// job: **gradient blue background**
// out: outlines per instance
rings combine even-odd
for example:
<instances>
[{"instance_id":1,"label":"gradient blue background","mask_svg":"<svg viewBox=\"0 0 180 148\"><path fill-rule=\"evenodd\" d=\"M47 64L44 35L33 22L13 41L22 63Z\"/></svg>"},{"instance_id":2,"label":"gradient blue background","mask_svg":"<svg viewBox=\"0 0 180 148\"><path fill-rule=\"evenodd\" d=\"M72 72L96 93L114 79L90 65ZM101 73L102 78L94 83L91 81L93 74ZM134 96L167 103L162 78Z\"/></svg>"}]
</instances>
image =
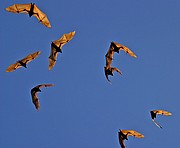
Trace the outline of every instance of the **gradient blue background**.
<instances>
[{"instance_id":1,"label":"gradient blue background","mask_svg":"<svg viewBox=\"0 0 180 148\"><path fill-rule=\"evenodd\" d=\"M39 23L35 17L30 18L25 14L14 14L6 11L3 9L15 3L30 3L31 1L23 0L25 1L8 0L6 1L0 1L0 13L1 19L0 36L1 40L0 63L1 96L0 111L0 148L7 148L107 148L120 148L117 133L119 129L133 129L145 135L145 139L139 139L131 137L125 143L128 148L179 148L180 128L180 120L179 116L180 108L180 70L179 66L180 62L180 0L153 0L149 1L141 0L76 0L32 1L47 15L52 26L51 30ZM123 52L119 54L115 54L112 66L119 68L123 74L121 77L117 72L111 79L112 85L108 83L104 75L105 55L109 47L111 41L115 41L128 47L137 55L137 59L131 57ZM76 30L74 38L67 44L63 48L63 53L58 55L57 62L54 68L48 72L48 57L50 53L50 42L56 40L64 34ZM6 73L5 70L11 64L38 50L42 50L38 58L28 64L28 69L21 68L11 73ZM49 88L42 88L42 92L38 94L41 106L40 111L36 111L31 99L30 90L35 86L44 83L52 83L56 85ZM164 128L159 130L151 120L149 111L153 109L163 109L172 112L173 115L169 117L163 116L158 116L157 120Z\"/></svg>"}]
</instances>

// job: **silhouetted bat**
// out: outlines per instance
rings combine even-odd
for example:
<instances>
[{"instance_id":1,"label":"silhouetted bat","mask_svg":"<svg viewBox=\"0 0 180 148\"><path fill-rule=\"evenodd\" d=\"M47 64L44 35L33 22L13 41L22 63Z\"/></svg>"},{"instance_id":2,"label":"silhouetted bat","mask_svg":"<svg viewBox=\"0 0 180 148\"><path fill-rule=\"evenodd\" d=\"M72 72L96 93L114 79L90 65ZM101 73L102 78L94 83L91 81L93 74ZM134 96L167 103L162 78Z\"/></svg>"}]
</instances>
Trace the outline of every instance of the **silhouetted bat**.
<instances>
[{"instance_id":1,"label":"silhouetted bat","mask_svg":"<svg viewBox=\"0 0 180 148\"><path fill-rule=\"evenodd\" d=\"M46 15L47 14L45 14L40 10L39 9L34 3L29 3L31 4L15 4L6 8L5 10L10 11L8 12L19 13L28 13L30 18L32 16L34 15L43 25L44 25L49 28L51 28L50 22L49 21Z\"/></svg>"},{"instance_id":2,"label":"silhouetted bat","mask_svg":"<svg viewBox=\"0 0 180 148\"><path fill-rule=\"evenodd\" d=\"M32 54L30 54L24 58L9 66L6 70L6 72L11 72L21 67L23 67L27 68L27 66L26 65L31 61L35 59L40 53L40 51L36 52Z\"/></svg>"},{"instance_id":3,"label":"silhouetted bat","mask_svg":"<svg viewBox=\"0 0 180 148\"><path fill-rule=\"evenodd\" d=\"M38 100L37 92L41 92L40 88L43 87L50 87L55 85L53 84L40 84L42 85L37 85L37 86L31 89L31 91L32 101L38 111L40 107L39 98Z\"/></svg>"},{"instance_id":4,"label":"silhouetted bat","mask_svg":"<svg viewBox=\"0 0 180 148\"><path fill-rule=\"evenodd\" d=\"M75 31L71 32L67 34L64 34L62 37L57 40L53 41L51 44L51 52L49 58L49 70L51 70L54 66L55 65L58 53L58 52L62 53L62 47L74 37L75 33Z\"/></svg>"},{"instance_id":5,"label":"silhouetted bat","mask_svg":"<svg viewBox=\"0 0 180 148\"><path fill-rule=\"evenodd\" d=\"M129 48L123 45L119 44L115 42L111 42L111 46L114 48L114 52L120 53L119 52L119 50L122 50L131 56L135 58L137 57Z\"/></svg>"},{"instance_id":6,"label":"silhouetted bat","mask_svg":"<svg viewBox=\"0 0 180 148\"><path fill-rule=\"evenodd\" d=\"M145 138L143 137L145 136L140 133L134 130L119 130L118 134L119 142L121 146L121 148L125 148L124 140L128 140L128 136L133 136L137 138Z\"/></svg>"},{"instance_id":7,"label":"silhouetted bat","mask_svg":"<svg viewBox=\"0 0 180 148\"><path fill-rule=\"evenodd\" d=\"M152 110L151 112L150 110L151 117L153 122L160 128L161 128L163 127L159 125L154 119L155 119L157 114L168 116L173 115L169 112L164 110Z\"/></svg>"},{"instance_id":8,"label":"silhouetted bat","mask_svg":"<svg viewBox=\"0 0 180 148\"><path fill-rule=\"evenodd\" d=\"M115 71L122 75L121 71L117 68L115 67L104 67L105 75L108 81L111 83L111 82L108 77L109 75L113 76L113 72Z\"/></svg>"}]
</instances>

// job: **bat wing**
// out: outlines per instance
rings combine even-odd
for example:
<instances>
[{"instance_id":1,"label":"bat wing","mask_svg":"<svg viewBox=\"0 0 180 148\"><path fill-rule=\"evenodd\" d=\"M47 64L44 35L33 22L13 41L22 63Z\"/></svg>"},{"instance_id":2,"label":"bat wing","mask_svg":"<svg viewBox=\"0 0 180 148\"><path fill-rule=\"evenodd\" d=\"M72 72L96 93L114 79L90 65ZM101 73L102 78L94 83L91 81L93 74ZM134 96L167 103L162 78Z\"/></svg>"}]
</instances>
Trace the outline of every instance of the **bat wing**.
<instances>
[{"instance_id":1,"label":"bat wing","mask_svg":"<svg viewBox=\"0 0 180 148\"><path fill-rule=\"evenodd\" d=\"M125 148L124 139L120 137L119 140L119 141L121 148Z\"/></svg>"},{"instance_id":2,"label":"bat wing","mask_svg":"<svg viewBox=\"0 0 180 148\"><path fill-rule=\"evenodd\" d=\"M20 60L22 62L27 64L28 63L33 60L37 57L38 57L38 56L40 53L40 51L37 51L37 52L30 54L24 58Z\"/></svg>"},{"instance_id":3,"label":"bat wing","mask_svg":"<svg viewBox=\"0 0 180 148\"><path fill-rule=\"evenodd\" d=\"M159 125L161 124L158 124L153 118L152 120L155 124L157 126L160 128L161 128L163 127Z\"/></svg>"},{"instance_id":4,"label":"bat wing","mask_svg":"<svg viewBox=\"0 0 180 148\"><path fill-rule=\"evenodd\" d=\"M53 43L57 46L61 48L60 49L68 42L74 37L75 33L75 31L71 32L67 34L64 34L62 37L57 40L56 39Z\"/></svg>"},{"instance_id":5,"label":"bat wing","mask_svg":"<svg viewBox=\"0 0 180 148\"><path fill-rule=\"evenodd\" d=\"M20 63L18 62L15 63L10 65L6 70L6 72L11 72L21 67L22 67Z\"/></svg>"},{"instance_id":6,"label":"bat wing","mask_svg":"<svg viewBox=\"0 0 180 148\"><path fill-rule=\"evenodd\" d=\"M41 88L44 87L50 87L55 85L53 84L41 84L35 87Z\"/></svg>"},{"instance_id":7,"label":"bat wing","mask_svg":"<svg viewBox=\"0 0 180 148\"><path fill-rule=\"evenodd\" d=\"M40 107L40 105L39 100L37 94L37 92L35 91L31 91L32 101L38 111Z\"/></svg>"},{"instance_id":8,"label":"bat wing","mask_svg":"<svg viewBox=\"0 0 180 148\"><path fill-rule=\"evenodd\" d=\"M110 67L110 66L112 63L113 58L114 54L114 50L113 52L111 45L108 50L108 51L105 56L106 58L106 66L109 67Z\"/></svg>"},{"instance_id":9,"label":"bat wing","mask_svg":"<svg viewBox=\"0 0 180 148\"><path fill-rule=\"evenodd\" d=\"M51 47L51 52L49 58L49 70L51 70L54 66L56 62L58 54L58 53L54 47Z\"/></svg>"},{"instance_id":10,"label":"bat wing","mask_svg":"<svg viewBox=\"0 0 180 148\"><path fill-rule=\"evenodd\" d=\"M108 66L104 67L104 70L106 78L108 81L108 83L109 81L111 85L112 84L109 78L108 77L109 73L108 75L108 67L106 67Z\"/></svg>"},{"instance_id":11,"label":"bat wing","mask_svg":"<svg viewBox=\"0 0 180 148\"><path fill-rule=\"evenodd\" d=\"M134 130L121 130L121 131L124 135L133 136L137 138L145 138L143 137L145 136L140 133Z\"/></svg>"},{"instance_id":12,"label":"bat wing","mask_svg":"<svg viewBox=\"0 0 180 148\"><path fill-rule=\"evenodd\" d=\"M154 113L157 114L168 116L172 115L173 114L169 112L164 110L153 110Z\"/></svg>"},{"instance_id":13,"label":"bat wing","mask_svg":"<svg viewBox=\"0 0 180 148\"><path fill-rule=\"evenodd\" d=\"M17 13L29 13L31 6L31 4L15 4L11 6L10 6L4 9L10 12Z\"/></svg>"},{"instance_id":14,"label":"bat wing","mask_svg":"<svg viewBox=\"0 0 180 148\"><path fill-rule=\"evenodd\" d=\"M115 71L122 75L122 73L119 69L115 67L111 67L113 73Z\"/></svg>"},{"instance_id":15,"label":"bat wing","mask_svg":"<svg viewBox=\"0 0 180 148\"><path fill-rule=\"evenodd\" d=\"M46 15L47 14L45 14L34 4L33 14L34 13L33 15L44 25L49 28L51 28L50 22L49 21Z\"/></svg>"},{"instance_id":16,"label":"bat wing","mask_svg":"<svg viewBox=\"0 0 180 148\"><path fill-rule=\"evenodd\" d=\"M118 43L114 42L114 44L115 44L118 49L119 47L119 50L122 50L131 56L135 58L137 58L137 56L127 47Z\"/></svg>"}]
</instances>

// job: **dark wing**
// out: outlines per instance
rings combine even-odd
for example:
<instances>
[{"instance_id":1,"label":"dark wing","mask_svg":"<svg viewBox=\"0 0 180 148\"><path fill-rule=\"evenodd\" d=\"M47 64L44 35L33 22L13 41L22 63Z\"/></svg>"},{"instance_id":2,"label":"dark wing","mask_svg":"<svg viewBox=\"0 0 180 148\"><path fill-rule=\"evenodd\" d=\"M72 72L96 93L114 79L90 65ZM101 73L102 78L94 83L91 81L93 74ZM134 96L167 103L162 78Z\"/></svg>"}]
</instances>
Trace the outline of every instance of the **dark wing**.
<instances>
[{"instance_id":1,"label":"dark wing","mask_svg":"<svg viewBox=\"0 0 180 148\"><path fill-rule=\"evenodd\" d=\"M18 62L15 63L10 65L6 70L6 72L11 72L21 67L22 67L20 63Z\"/></svg>"},{"instance_id":2,"label":"dark wing","mask_svg":"<svg viewBox=\"0 0 180 148\"><path fill-rule=\"evenodd\" d=\"M62 37L57 40L53 41L53 42L56 46L60 47L61 50L62 46L63 46L73 38L75 34L75 31L72 32L68 33L69 34L64 34Z\"/></svg>"},{"instance_id":3,"label":"dark wing","mask_svg":"<svg viewBox=\"0 0 180 148\"><path fill-rule=\"evenodd\" d=\"M137 138L145 138L143 137L145 136L140 133L134 130L121 130L121 131L124 135L133 136Z\"/></svg>"},{"instance_id":4,"label":"dark wing","mask_svg":"<svg viewBox=\"0 0 180 148\"><path fill-rule=\"evenodd\" d=\"M160 128L161 128L163 127L159 125L161 124L158 124L153 118L152 120L155 124L157 126Z\"/></svg>"},{"instance_id":5,"label":"dark wing","mask_svg":"<svg viewBox=\"0 0 180 148\"><path fill-rule=\"evenodd\" d=\"M22 62L27 64L28 63L33 60L37 57L38 57L38 56L40 53L40 51L37 51L37 52L30 54L21 60L19 61L23 61Z\"/></svg>"},{"instance_id":6,"label":"dark wing","mask_svg":"<svg viewBox=\"0 0 180 148\"><path fill-rule=\"evenodd\" d=\"M115 67L111 67L113 73L115 71L122 75L122 73L119 69Z\"/></svg>"},{"instance_id":7,"label":"dark wing","mask_svg":"<svg viewBox=\"0 0 180 148\"><path fill-rule=\"evenodd\" d=\"M38 111L40 107L40 105L39 100L37 95L37 91L36 91L32 89L31 91L32 101L35 106Z\"/></svg>"},{"instance_id":8,"label":"dark wing","mask_svg":"<svg viewBox=\"0 0 180 148\"><path fill-rule=\"evenodd\" d=\"M49 70L51 70L54 66L56 62L58 53L55 48L51 46L51 52L49 58Z\"/></svg>"},{"instance_id":9,"label":"dark wing","mask_svg":"<svg viewBox=\"0 0 180 148\"><path fill-rule=\"evenodd\" d=\"M10 12L17 13L29 13L31 6L31 4L15 4L11 6L10 6L4 9Z\"/></svg>"},{"instance_id":10,"label":"dark wing","mask_svg":"<svg viewBox=\"0 0 180 148\"><path fill-rule=\"evenodd\" d=\"M119 143L121 147L121 148L125 148L124 139L121 134L121 132L118 132L118 135Z\"/></svg>"},{"instance_id":11,"label":"dark wing","mask_svg":"<svg viewBox=\"0 0 180 148\"><path fill-rule=\"evenodd\" d=\"M119 44L115 42L112 42L116 45L116 47L120 49L118 50L122 50L131 56L135 58L137 58L137 56L127 47L123 45Z\"/></svg>"},{"instance_id":12,"label":"dark wing","mask_svg":"<svg viewBox=\"0 0 180 148\"><path fill-rule=\"evenodd\" d=\"M49 21L46 15L47 14L45 14L34 4L33 14L34 13L33 15L44 25L49 28L51 28L50 22Z\"/></svg>"}]
</instances>

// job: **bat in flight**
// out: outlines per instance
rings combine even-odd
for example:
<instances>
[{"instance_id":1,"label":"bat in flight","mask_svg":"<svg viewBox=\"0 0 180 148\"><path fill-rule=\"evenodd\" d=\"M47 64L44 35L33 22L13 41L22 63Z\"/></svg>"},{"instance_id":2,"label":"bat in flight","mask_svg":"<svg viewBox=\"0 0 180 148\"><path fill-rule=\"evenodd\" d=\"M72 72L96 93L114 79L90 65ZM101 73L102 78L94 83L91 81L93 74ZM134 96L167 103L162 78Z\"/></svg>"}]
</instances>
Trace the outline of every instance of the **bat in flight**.
<instances>
[{"instance_id":1,"label":"bat in flight","mask_svg":"<svg viewBox=\"0 0 180 148\"><path fill-rule=\"evenodd\" d=\"M40 107L40 105L38 97L37 92L41 92L40 88L43 87L50 87L55 85L53 84L40 84L42 85L37 85L37 86L31 89L31 91L32 101L35 106L35 107L38 111Z\"/></svg>"},{"instance_id":2,"label":"bat in flight","mask_svg":"<svg viewBox=\"0 0 180 148\"><path fill-rule=\"evenodd\" d=\"M49 58L49 70L51 70L54 66L56 62L57 58L57 56L59 52L62 53L62 47L67 43L74 37L75 33L75 31L71 32L67 34L64 34L62 37L57 40L53 41L51 44L51 50Z\"/></svg>"},{"instance_id":3,"label":"bat in flight","mask_svg":"<svg viewBox=\"0 0 180 148\"><path fill-rule=\"evenodd\" d=\"M24 58L20 60L15 63L10 65L6 70L6 72L11 72L21 67L23 67L27 68L27 64L31 61L35 59L40 53L40 51L37 51L37 52L30 54Z\"/></svg>"},{"instance_id":4,"label":"bat in flight","mask_svg":"<svg viewBox=\"0 0 180 148\"><path fill-rule=\"evenodd\" d=\"M104 67L105 75L107 80L111 83L111 82L108 77L109 75L113 76L114 75L113 72L115 71L122 75L121 71L117 68L115 67L106 67L108 66Z\"/></svg>"},{"instance_id":5,"label":"bat in flight","mask_svg":"<svg viewBox=\"0 0 180 148\"><path fill-rule=\"evenodd\" d=\"M143 137L145 136L140 133L134 130L119 130L118 135L118 137L121 148L125 148L124 140L128 140L128 136L133 136L137 138L145 138Z\"/></svg>"},{"instance_id":6,"label":"bat in flight","mask_svg":"<svg viewBox=\"0 0 180 148\"><path fill-rule=\"evenodd\" d=\"M111 42L111 47L115 50L113 51L119 53L119 50L122 50L131 56L135 58L137 58L137 56L127 47L121 44L115 42Z\"/></svg>"},{"instance_id":7,"label":"bat in flight","mask_svg":"<svg viewBox=\"0 0 180 148\"><path fill-rule=\"evenodd\" d=\"M164 110L152 110L151 112L150 110L151 117L153 122L160 128L161 128L163 127L159 125L155 120L155 119L157 115L158 114L168 116L172 115L173 114L169 112Z\"/></svg>"},{"instance_id":8,"label":"bat in flight","mask_svg":"<svg viewBox=\"0 0 180 148\"><path fill-rule=\"evenodd\" d=\"M27 4L15 4L4 9L10 12L17 13L25 13L29 14L29 17L34 16L44 25L49 28L51 28L50 22L49 21L46 15L47 14L44 14L34 3L31 3Z\"/></svg>"}]
</instances>

